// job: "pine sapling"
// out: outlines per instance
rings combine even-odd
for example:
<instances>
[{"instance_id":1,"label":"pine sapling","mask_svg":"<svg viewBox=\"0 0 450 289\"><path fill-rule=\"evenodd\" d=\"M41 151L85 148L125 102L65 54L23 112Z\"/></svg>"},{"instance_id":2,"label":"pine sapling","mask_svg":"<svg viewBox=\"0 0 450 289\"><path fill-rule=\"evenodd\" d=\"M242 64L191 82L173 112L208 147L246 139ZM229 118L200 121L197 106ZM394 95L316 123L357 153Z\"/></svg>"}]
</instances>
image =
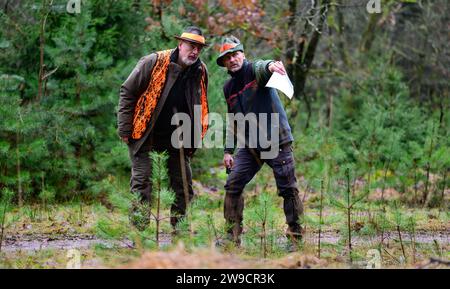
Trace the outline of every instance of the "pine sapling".
<instances>
[{"instance_id":1,"label":"pine sapling","mask_svg":"<svg viewBox=\"0 0 450 289\"><path fill-rule=\"evenodd\" d=\"M416 223L416 219L413 212L413 214L408 218L408 225L410 238L412 249L412 253L413 263L417 262L416 261L416 241L415 237Z\"/></svg>"},{"instance_id":2,"label":"pine sapling","mask_svg":"<svg viewBox=\"0 0 450 289\"><path fill-rule=\"evenodd\" d=\"M259 250L263 258L267 257L269 249L268 242L269 238L271 238L271 234L275 234L270 229L271 225L274 220L274 214L275 208L273 204L274 203L272 199L268 193L263 193L258 196L256 204L248 211L249 228L252 232L246 236L249 237L254 237L258 238L259 242Z\"/></svg>"},{"instance_id":3,"label":"pine sapling","mask_svg":"<svg viewBox=\"0 0 450 289\"><path fill-rule=\"evenodd\" d=\"M324 188L323 179L321 182L320 199L319 218L319 222L318 241L318 258L322 257L321 256L321 230L323 221L322 217L323 207L323 192ZM328 187L329 186L330 180L328 183Z\"/></svg>"},{"instance_id":4,"label":"pine sapling","mask_svg":"<svg viewBox=\"0 0 450 289\"><path fill-rule=\"evenodd\" d=\"M0 222L1 227L0 234L0 253L2 249L2 245L5 233L6 221L6 215L9 210L10 210L10 206L11 200L14 194L13 192L7 189L3 189L2 194L2 196L0 204Z\"/></svg>"},{"instance_id":5,"label":"pine sapling","mask_svg":"<svg viewBox=\"0 0 450 289\"><path fill-rule=\"evenodd\" d=\"M83 208L83 202L81 198L80 197L79 204L79 221L82 226L84 223Z\"/></svg>"},{"instance_id":6,"label":"pine sapling","mask_svg":"<svg viewBox=\"0 0 450 289\"><path fill-rule=\"evenodd\" d=\"M417 205L418 201L418 176L417 169L418 171L417 160L415 159L413 160L414 180L414 202L413 200L414 205Z\"/></svg>"},{"instance_id":7,"label":"pine sapling","mask_svg":"<svg viewBox=\"0 0 450 289\"><path fill-rule=\"evenodd\" d=\"M150 153L150 157L152 162L152 193L156 203L156 214L157 215L153 214L156 224L155 238L157 246L159 248L160 238L160 234L161 220L168 218L162 216L161 213L163 209L169 207L173 202L175 197L173 193L167 189L168 174L167 165L168 156L166 152L160 153L154 151Z\"/></svg>"},{"instance_id":8,"label":"pine sapling","mask_svg":"<svg viewBox=\"0 0 450 289\"><path fill-rule=\"evenodd\" d=\"M20 135L18 131L16 134L16 161L17 178L18 198L18 203L19 207L22 207L23 205L23 192L22 187L21 168L21 157L19 149L19 139L20 139L19 135Z\"/></svg>"},{"instance_id":9,"label":"pine sapling","mask_svg":"<svg viewBox=\"0 0 450 289\"><path fill-rule=\"evenodd\" d=\"M261 242L261 248L263 253L263 257L266 258L267 256L267 231L266 233L267 227L266 229L267 225L267 199L263 199L262 212L261 216L260 214L261 220L261 236L260 234Z\"/></svg>"},{"instance_id":10,"label":"pine sapling","mask_svg":"<svg viewBox=\"0 0 450 289\"><path fill-rule=\"evenodd\" d=\"M48 209L49 204L51 204L55 198L55 193L53 190L45 189L40 192L39 197L41 199L42 203L42 207L44 211L47 215L47 219L49 219L49 207Z\"/></svg>"},{"instance_id":11,"label":"pine sapling","mask_svg":"<svg viewBox=\"0 0 450 289\"><path fill-rule=\"evenodd\" d=\"M395 206L394 217L396 225L396 228L398 235L401 247L402 252L405 262L407 262L407 259L401 233L401 228L403 220L403 216L401 212L401 210L398 206L397 202L395 202L394 205Z\"/></svg>"},{"instance_id":12,"label":"pine sapling","mask_svg":"<svg viewBox=\"0 0 450 289\"><path fill-rule=\"evenodd\" d=\"M207 218L207 224L209 229L210 230L208 231L213 233L214 240L211 240L211 237L210 239L210 243L212 243L218 240L219 239L218 232L215 225L214 220L212 213L208 213Z\"/></svg>"},{"instance_id":13,"label":"pine sapling","mask_svg":"<svg viewBox=\"0 0 450 289\"><path fill-rule=\"evenodd\" d=\"M347 182L347 208L346 206L347 212L347 216L348 236L348 246L349 252L350 262L352 262L352 249L351 230L351 211L352 207L350 203L351 194L350 193L350 176L349 169L346 170Z\"/></svg>"},{"instance_id":14,"label":"pine sapling","mask_svg":"<svg viewBox=\"0 0 450 289\"><path fill-rule=\"evenodd\" d=\"M342 202L333 196L330 196L330 200L331 204L345 212L347 221L346 224L348 234L347 239L350 264L352 261L352 226L351 228L352 222L351 218L352 216L352 211L356 204L363 200L367 195L366 191L359 195L354 194L352 197L352 191L350 177L350 169L346 168L345 172L346 182L346 187L344 195L344 199Z\"/></svg>"},{"instance_id":15,"label":"pine sapling","mask_svg":"<svg viewBox=\"0 0 450 289\"><path fill-rule=\"evenodd\" d=\"M442 208L446 205L445 202L445 193L446 189L447 175L450 171L450 168L445 168L443 175L443 182L440 199L440 203L438 216L440 216L441 211L445 211L445 208Z\"/></svg>"},{"instance_id":16,"label":"pine sapling","mask_svg":"<svg viewBox=\"0 0 450 289\"><path fill-rule=\"evenodd\" d=\"M429 191L430 176L431 166L431 160L434 148L435 138L437 138L437 136L435 133L435 123L433 122L432 130L429 139L430 145L429 143L428 157L425 168L426 170L426 175L425 186L422 199L422 205L426 207Z\"/></svg>"}]
</instances>

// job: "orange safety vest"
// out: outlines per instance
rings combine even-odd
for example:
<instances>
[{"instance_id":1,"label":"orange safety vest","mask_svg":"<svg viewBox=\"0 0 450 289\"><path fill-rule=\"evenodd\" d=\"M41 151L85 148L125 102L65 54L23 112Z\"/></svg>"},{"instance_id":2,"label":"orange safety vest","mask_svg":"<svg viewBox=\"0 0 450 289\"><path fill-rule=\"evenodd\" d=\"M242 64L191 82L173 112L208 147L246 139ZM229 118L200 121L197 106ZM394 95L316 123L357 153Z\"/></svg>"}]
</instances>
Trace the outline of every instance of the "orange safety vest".
<instances>
[{"instance_id":1,"label":"orange safety vest","mask_svg":"<svg viewBox=\"0 0 450 289\"><path fill-rule=\"evenodd\" d=\"M157 59L150 76L150 80L147 88L143 94L138 99L133 118L133 126L132 139L140 139L143 135L159 100L163 90L167 75L167 72L170 61L170 56L174 49L157 52ZM201 92L200 100L201 100L202 115L201 119L202 129L201 137L203 138L208 128L208 107L207 98L206 75L206 70L202 65L202 76L200 80Z\"/></svg>"}]
</instances>

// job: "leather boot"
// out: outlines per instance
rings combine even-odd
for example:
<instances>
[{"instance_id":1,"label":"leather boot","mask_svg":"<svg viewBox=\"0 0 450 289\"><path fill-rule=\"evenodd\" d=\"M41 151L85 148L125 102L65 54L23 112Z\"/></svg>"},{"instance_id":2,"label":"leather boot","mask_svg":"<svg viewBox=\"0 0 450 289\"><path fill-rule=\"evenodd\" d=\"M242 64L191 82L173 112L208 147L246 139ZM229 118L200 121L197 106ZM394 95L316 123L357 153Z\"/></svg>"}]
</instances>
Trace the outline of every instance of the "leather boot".
<instances>
[{"instance_id":1,"label":"leather boot","mask_svg":"<svg viewBox=\"0 0 450 289\"><path fill-rule=\"evenodd\" d=\"M226 222L227 233L226 236L227 241L231 241L232 242L238 247L241 245L241 235L243 230L242 223L240 222L236 222L228 220Z\"/></svg>"},{"instance_id":2,"label":"leather boot","mask_svg":"<svg viewBox=\"0 0 450 289\"><path fill-rule=\"evenodd\" d=\"M288 224L296 224L299 222L299 218L303 213L303 205L298 195L298 190L294 189L293 190L286 192L285 191L282 195L283 199L283 208L286 218L287 225Z\"/></svg>"},{"instance_id":3,"label":"leather boot","mask_svg":"<svg viewBox=\"0 0 450 289\"><path fill-rule=\"evenodd\" d=\"M244 204L244 199L242 194L230 194L226 193L224 203L224 215L226 222L226 237L225 235L226 242L233 242L236 246L240 246L241 240L241 236L243 229L242 225Z\"/></svg>"},{"instance_id":4,"label":"leather boot","mask_svg":"<svg viewBox=\"0 0 450 289\"><path fill-rule=\"evenodd\" d=\"M289 242L288 247L288 251L296 251L302 239L302 229L300 225L299 217L303 214L303 205L298 195L298 190L294 189L293 190L285 192L282 196L284 200L283 205L284 212L286 217L288 228L286 232L286 236Z\"/></svg>"}]
</instances>

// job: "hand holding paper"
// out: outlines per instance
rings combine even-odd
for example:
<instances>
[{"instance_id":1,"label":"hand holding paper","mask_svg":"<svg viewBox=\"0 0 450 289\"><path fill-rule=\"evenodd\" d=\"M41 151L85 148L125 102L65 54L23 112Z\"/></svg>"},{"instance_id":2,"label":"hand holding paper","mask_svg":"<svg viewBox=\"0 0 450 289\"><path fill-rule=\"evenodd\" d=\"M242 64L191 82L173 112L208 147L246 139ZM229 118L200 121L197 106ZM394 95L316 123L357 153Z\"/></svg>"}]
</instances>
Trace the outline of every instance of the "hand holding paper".
<instances>
[{"instance_id":1,"label":"hand holding paper","mask_svg":"<svg viewBox=\"0 0 450 289\"><path fill-rule=\"evenodd\" d=\"M270 87L278 89L291 99L292 99L294 91L293 85L290 80L287 74L283 75L280 74L276 72L274 72L269 80L266 85L266 87Z\"/></svg>"}]
</instances>

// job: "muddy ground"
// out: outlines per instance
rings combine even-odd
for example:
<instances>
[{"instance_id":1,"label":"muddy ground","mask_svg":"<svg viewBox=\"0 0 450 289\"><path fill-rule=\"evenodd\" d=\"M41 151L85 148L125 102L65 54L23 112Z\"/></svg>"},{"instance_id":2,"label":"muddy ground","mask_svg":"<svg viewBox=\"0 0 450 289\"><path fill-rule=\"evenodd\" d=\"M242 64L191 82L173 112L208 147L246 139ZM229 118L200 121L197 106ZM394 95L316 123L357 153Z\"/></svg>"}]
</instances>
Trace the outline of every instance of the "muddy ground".
<instances>
[{"instance_id":1,"label":"muddy ground","mask_svg":"<svg viewBox=\"0 0 450 289\"><path fill-rule=\"evenodd\" d=\"M133 248L133 242L129 240L106 240L98 238L94 235L85 234L63 235L59 236L40 234L42 235L35 234L33 235L22 235L8 236L4 241L2 247L2 251L9 252L21 250L24 251L33 251L47 249L80 249L92 247L98 243L106 247ZM445 231L434 232L418 231L415 236L415 242L418 244L431 244L436 242L445 248L450 245L449 239L450 233ZM338 244L342 239L338 232L329 232L321 232L321 243L326 244ZM352 243L356 246L367 242L375 244L381 241L381 237L353 236ZM383 239L384 243L394 242L399 243L399 237L397 232L385 232ZM172 245L171 234L160 234L160 247ZM317 244L319 236L318 233L305 233L305 242ZM411 236L407 233L402 233L402 241L407 244L411 242ZM278 242L285 242L284 238Z\"/></svg>"}]
</instances>

